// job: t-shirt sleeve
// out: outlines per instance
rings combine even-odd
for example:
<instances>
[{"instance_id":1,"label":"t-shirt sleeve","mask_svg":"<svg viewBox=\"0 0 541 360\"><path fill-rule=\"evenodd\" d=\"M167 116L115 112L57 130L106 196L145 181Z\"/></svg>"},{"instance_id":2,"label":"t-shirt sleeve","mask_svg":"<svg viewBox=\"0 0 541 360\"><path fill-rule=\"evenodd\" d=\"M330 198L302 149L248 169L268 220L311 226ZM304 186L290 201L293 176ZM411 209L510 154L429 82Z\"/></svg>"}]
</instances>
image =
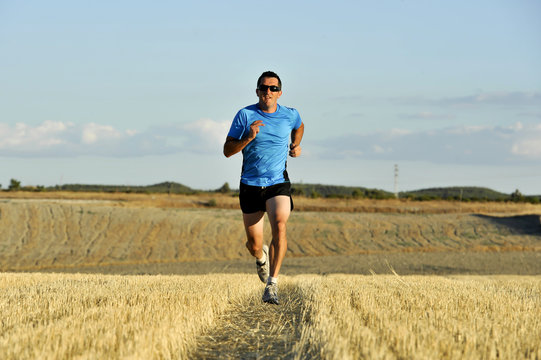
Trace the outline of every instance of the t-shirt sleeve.
<instances>
[{"instance_id":1,"label":"t-shirt sleeve","mask_svg":"<svg viewBox=\"0 0 541 360\"><path fill-rule=\"evenodd\" d=\"M297 130L300 126L301 126L302 122L300 115L297 110L294 110L294 114L293 129Z\"/></svg>"},{"instance_id":2,"label":"t-shirt sleeve","mask_svg":"<svg viewBox=\"0 0 541 360\"><path fill-rule=\"evenodd\" d=\"M242 139L244 133L246 129L246 116L242 110L238 112L234 118L229 131L228 136L232 137L239 140Z\"/></svg>"}]
</instances>

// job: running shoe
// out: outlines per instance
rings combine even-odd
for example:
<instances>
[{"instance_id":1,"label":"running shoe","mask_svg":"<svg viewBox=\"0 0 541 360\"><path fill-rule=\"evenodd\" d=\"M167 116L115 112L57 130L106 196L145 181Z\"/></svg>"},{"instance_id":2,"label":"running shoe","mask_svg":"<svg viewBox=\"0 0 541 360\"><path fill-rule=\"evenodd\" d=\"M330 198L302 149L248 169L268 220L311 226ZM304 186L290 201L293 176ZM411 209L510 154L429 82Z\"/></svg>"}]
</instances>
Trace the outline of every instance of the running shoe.
<instances>
[{"instance_id":1,"label":"running shoe","mask_svg":"<svg viewBox=\"0 0 541 360\"><path fill-rule=\"evenodd\" d=\"M263 302L271 304L279 305L278 294L278 287L276 283L270 283L266 285L262 298Z\"/></svg>"},{"instance_id":2,"label":"running shoe","mask_svg":"<svg viewBox=\"0 0 541 360\"><path fill-rule=\"evenodd\" d=\"M269 259L268 250L269 250L267 245L263 245L263 249L262 249L265 255L266 260L263 264L259 264L259 263L256 259L257 272L260 279L265 284L269 276Z\"/></svg>"}]
</instances>

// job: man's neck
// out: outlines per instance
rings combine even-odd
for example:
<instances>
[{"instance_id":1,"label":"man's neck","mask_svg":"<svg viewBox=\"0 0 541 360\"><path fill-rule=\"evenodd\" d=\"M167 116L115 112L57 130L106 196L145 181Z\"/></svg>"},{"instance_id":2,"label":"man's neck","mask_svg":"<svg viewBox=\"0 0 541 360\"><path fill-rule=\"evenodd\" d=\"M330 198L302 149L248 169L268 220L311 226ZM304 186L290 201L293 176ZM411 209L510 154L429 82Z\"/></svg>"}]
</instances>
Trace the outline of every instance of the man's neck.
<instances>
[{"instance_id":1,"label":"man's neck","mask_svg":"<svg viewBox=\"0 0 541 360\"><path fill-rule=\"evenodd\" d=\"M278 104L277 103L274 107L268 108L266 108L266 106L259 103L258 105L261 111L265 112L266 113L273 113L277 111Z\"/></svg>"}]
</instances>

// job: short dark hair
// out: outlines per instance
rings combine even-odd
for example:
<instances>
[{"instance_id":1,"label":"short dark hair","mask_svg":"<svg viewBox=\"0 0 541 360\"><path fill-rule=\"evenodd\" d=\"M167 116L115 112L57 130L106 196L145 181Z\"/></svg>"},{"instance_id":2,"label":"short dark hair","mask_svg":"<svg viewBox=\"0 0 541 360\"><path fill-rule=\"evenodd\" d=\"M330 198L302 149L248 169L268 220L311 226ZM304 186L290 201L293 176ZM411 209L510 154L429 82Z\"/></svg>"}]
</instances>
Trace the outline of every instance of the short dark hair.
<instances>
[{"instance_id":1,"label":"short dark hair","mask_svg":"<svg viewBox=\"0 0 541 360\"><path fill-rule=\"evenodd\" d=\"M280 89L282 88L282 83L279 76L274 72L270 71L264 71L258 79L257 84L257 88L259 88L259 86L261 83L262 79L267 77L271 78L275 78L279 81L278 82Z\"/></svg>"}]
</instances>

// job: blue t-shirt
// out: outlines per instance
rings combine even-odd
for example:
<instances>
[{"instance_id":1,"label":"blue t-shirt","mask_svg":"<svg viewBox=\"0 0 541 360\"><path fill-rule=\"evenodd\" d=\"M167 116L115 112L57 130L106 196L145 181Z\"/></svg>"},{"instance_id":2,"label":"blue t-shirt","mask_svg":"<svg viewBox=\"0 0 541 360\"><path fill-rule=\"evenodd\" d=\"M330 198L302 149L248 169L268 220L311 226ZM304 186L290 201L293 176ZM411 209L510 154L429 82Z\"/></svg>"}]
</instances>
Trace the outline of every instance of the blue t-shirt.
<instances>
[{"instance_id":1,"label":"blue t-shirt","mask_svg":"<svg viewBox=\"0 0 541 360\"><path fill-rule=\"evenodd\" d=\"M249 134L251 124L257 120L262 120L265 126L260 126L258 135L242 150L243 160L241 182L247 185L258 186L269 186L289 181L285 173L291 131L300 127L302 123L299 113L296 109L278 105L277 110L273 113L266 113L260 110L258 103L241 109L236 115L231 126L228 136L240 140Z\"/></svg>"}]
</instances>

